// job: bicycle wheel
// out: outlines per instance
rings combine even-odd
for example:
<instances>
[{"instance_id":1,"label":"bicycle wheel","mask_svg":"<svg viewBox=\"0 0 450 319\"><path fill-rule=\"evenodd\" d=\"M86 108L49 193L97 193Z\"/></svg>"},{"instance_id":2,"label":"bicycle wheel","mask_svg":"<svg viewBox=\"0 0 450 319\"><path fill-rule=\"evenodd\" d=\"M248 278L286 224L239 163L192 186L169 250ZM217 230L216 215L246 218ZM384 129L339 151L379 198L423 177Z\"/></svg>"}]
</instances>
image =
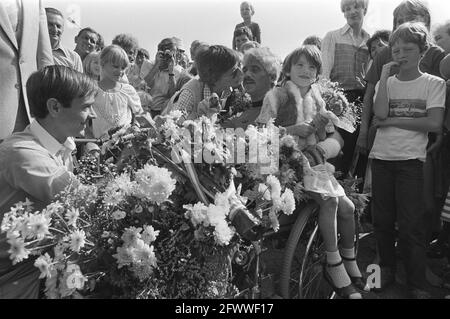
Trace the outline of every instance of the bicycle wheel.
<instances>
[{"instance_id":1,"label":"bicycle wheel","mask_svg":"<svg viewBox=\"0 0 450 319\"><path fill-rule=\"evenodd\" d=\"M309 203L299 214L298 218L293 226L286 244L280 276L280 295L286 299L296 299L301 297L299 292L301 267L305 254L307 246L306 244L309 237L309 234L312 229L310 225L318 208L317 204L313 203Z\"/></svg>"}]
</instances>

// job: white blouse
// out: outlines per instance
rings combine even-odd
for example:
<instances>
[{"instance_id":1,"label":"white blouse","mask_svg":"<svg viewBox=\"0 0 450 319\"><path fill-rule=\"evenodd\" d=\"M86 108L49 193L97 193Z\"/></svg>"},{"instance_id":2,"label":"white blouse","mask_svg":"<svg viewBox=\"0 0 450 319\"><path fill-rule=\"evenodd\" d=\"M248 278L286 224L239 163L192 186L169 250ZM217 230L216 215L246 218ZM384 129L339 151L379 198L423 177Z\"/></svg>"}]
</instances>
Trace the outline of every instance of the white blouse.
<instances>
[{"instance_id":1,"label":"white blouse","mask_svg":"<svg viewBox=\"0 0 450 319\"><path fill-rule=\"evenodd\" d=\"M99 88L94 104L94 109L98 118L93 119L93 133L95 138L99 138L111 129L131 123L132 117L132 111L134 114L143 112L139 96L135 89L129 84L119 83L119 88L111 89L106 91L101 88Z\"/></svg>"}]
</instances>

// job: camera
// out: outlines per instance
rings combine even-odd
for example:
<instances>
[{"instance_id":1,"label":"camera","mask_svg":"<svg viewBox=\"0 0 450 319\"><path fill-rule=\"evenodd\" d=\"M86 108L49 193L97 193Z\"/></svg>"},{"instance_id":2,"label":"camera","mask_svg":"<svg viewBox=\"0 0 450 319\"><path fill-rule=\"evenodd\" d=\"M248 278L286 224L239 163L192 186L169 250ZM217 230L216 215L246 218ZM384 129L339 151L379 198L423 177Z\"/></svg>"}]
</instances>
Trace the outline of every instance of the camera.
<instances>
[{"instance_id":1,"label":"camera","mask_svg":"<svg viewBox=\"0 0 450 319\"><path fill-rule=\"evenodd\" d=\"M160 66L160 70L166 70L170 61L173 57L173 53L169 50L164 50L166 51L160 51L160 53L159 53L161 61Z\"/></svg>"}]
</instances>

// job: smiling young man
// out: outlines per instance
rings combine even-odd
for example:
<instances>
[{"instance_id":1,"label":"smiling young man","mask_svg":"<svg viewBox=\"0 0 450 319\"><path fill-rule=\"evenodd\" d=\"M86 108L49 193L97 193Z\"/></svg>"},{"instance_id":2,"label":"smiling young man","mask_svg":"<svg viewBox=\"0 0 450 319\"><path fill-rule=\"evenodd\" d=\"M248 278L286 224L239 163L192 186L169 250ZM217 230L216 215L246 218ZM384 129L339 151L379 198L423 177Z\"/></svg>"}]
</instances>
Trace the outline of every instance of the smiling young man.
<instances>
[{"instance_id":1,"label":"smiling young man","mask_svg":"<svg viewBox=\"0 0 450 319\"><path fill-rule=\"evenodd\" d=\"M81 59L79 55L75 52L66 48L61 45L61 38L64 31L64 17L62 13L58 10L54 8L45 8L50 39L54 61L56 65L63 65L71 68L79 72L83 72L83 68Z\"/></svg>"},{"instance_id":2,"label":"smiling young man","mask_svg":"<svg viewBox=\"0 0 450 319\"><path fill-rule=\"evenodd\" d=\"M72 153L76 148L72 137L83 136L88 120L97 117L92 107L97 90L97 85L90 77L64 66L49 66L32 74L27 82L27 94L31 112L35 119L21 132L12 134L0 144L0 219L19 201L31 200L35 210L40 210L52 201L56 195L68 186L77 184L77 180L72 173ZM0 299L11 298L37 298L39 291L39 270L33 266L33 258L12 266L8 252L9 244L5 234L0 234Z\"/></svg>"}]
</instances>

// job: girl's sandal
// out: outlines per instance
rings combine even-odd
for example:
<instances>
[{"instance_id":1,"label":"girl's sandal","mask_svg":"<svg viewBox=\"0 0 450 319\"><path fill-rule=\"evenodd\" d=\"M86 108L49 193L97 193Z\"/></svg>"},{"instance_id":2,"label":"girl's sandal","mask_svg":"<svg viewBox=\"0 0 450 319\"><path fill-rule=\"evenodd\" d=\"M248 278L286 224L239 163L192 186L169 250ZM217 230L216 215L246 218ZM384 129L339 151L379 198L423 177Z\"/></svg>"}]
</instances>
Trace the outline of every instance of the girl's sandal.
<instances>
[{"instance_id":1,"label":"girl's sandal","mask_svg":"<svg viewBox=\"0 0 450 319\"><path fill-rule=\"evenodd\" d=\"M353 284L340 288L337 288L333 282L333 280L330 276L326 268L337 267L343 264L343 263L342 259L339 263L335 264L330 264L324 263L323 266L323 275L325 279L339 297L345 299L350 299L350 296L356 294L360 294L354 286Z\"/></svg>"},{"instance_id":2,"label":"girl's sandal","mask_svg":"<svg viewBox=\"0 0 450 319\"><path fill-rule=\"evenodd\" d=\"M366 284L364 282L363 277L353 277L349 275L351 281L357 289L368 292L370 290ZM349 258L341 256L342 260L349 261L356 261L356 258Z\"/></svg>"}]
</instances>

